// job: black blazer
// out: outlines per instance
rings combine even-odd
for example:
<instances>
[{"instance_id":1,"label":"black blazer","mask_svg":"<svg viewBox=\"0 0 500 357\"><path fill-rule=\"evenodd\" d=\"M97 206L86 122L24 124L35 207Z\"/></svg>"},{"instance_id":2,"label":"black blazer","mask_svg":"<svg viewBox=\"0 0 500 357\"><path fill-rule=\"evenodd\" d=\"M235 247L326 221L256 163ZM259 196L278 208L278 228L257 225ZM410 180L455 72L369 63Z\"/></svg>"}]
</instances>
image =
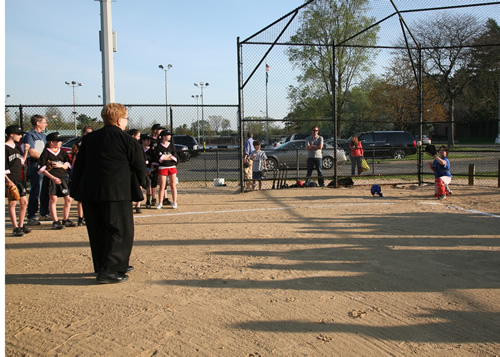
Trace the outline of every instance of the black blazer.
<instances>
[{"instance_id":1,"label":"black blazer","mask_svg":"<svg viewBox=\"0 0 500 357\"><path fill-rule=\"evenodd\" d=\"M74 165L70 195L75 199L82 202L89 201L142 201L144 197L140 186L146 187L146 166L143 151L138 141L116 126L108 125L84 136Z\"/></svg>"}]
</instances>

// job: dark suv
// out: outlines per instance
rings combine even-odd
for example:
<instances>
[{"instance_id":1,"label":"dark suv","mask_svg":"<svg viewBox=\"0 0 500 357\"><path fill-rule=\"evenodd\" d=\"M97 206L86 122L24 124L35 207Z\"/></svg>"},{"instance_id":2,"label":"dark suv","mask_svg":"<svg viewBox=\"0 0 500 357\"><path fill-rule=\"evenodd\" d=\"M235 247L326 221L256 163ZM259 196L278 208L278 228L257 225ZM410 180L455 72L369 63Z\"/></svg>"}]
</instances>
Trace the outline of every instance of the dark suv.
<instances>
[{"instance_id":1,"label":"dark suv","mask_svg":"<svg viewBox=\"0 0 500 357\"><path fill-rule=\"evenodd\" d=\"M199 146L197 140L193 136L187 135L173 135L173 140L175 144L179 144L187 146L192 157L197 156L199 151Z\"/></svg>"},{"instance_id":2,"label":"dark suv","mask_svg":"<svg viewBox=\"0 0 500 357\"><path fill-rule=\"evenodd\" d=\"M372 131L368 132L364 132L355 134L362 143L365 157L385 158L389 157L397 159L403 159L408 155L416 154L416 141L411 133L404 131Z\"/></svg>"}]
</instances>

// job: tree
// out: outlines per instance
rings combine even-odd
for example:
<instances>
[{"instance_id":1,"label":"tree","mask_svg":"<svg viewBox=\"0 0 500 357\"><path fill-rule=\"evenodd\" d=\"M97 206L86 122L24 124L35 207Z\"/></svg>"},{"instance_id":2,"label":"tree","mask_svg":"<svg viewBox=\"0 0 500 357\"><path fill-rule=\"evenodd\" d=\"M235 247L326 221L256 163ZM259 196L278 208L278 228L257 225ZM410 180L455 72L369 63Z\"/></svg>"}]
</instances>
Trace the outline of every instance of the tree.
<instances>
[{"instance_id":1,"label":"tree","mask_svg":"<svg viewBox=\"0 0 500 357\"><path fill-rule=\"evenodd\" d=\"M226 119L222 119L221 124L221 134L224 135L231 135L232 131L231 130L231 124L230 120Z\"/></svg>"},{"instance_id":2,"label":"tree","mask_svg":"<svg viewBox=\"0 0 500 357\"><path fill-rule=\"evenodd\" d=\"M209 117L209 122L211 127L215 132L216 134L219 133L222 123L224 119L222 116L218 116L212 115L210 116Z\"/></svg>"},{"instance_id":3,"label":"tree","mask_svg":"<svg viewBox=\"0 0 500 357\"><path fill-rule=\"evenodd\" d=\"M424 73L434 80L442 90L447 102L449 110L450 130L448 137L448 145L453 147L455 140L455 105L457 97L471 78L471 70L470 66L473 56L473 52L470 47L482 33L481 28L476 18L470 15L443 14L439 17L427 20L420 20L413 31L413 33L423 48Z\"/></svg>"},{"instance_id":4,"label":"tree","mask_svg":"<svg viewBox=\"0 0 500 357\"><path fill-rule=\"evenodd\" d=\"M500 28L494 19L489 19L486 23L483 33L476 39L472 54L472 60L469 66L472 73L472 78L466 85L462 93L459 98L459 102L463 103L462 109L464 114L476 120L495 120L498 112L499 87L500 73Z\"/></svg>"},{"instance_id":5,"label":"tree","mask_svg":"<svg viewBox=\"0 0 500 357\"><path fill-rule=\"evenodd\" d=\"M311 96L322 103L319 98L326 97L329 104L328 111L319 115L323 118L331 117L334 100L336 100L337 117L339 123L343 116L346 95L351 87L354 79L364 72L368 71L373 52L365 48L342 46L337 45L362 31L375 22L375 18L365 16L369 6L369 0L317 0L308 6L301 16L301 24L295 35L291 36L291 42L298 45L291 46L288 51L289 60L296 66L300 68L302 73L298 78L301 93ZM375 45L378 29L375 27L364 32L353 39L357 45ZM332 96L336 87L336 99Z\"/></svg>"},{"instance_id":6,"label":"tree","mask_svg":"<svg viewBox=\"0 0 500 357\"><path fill-rule=\"evenodd\" d=\"M367 112L368 120L375 123L379 122L379 125L371 130L403 130L416 131L419 122L418 117L418 89L417 84L409 63L402 56L395 56L393 61L387 69L382 78L373 80L368 88L370 101L373 104ZM444 121L446 116L444 110L442 99L436 86L436 82L429 78L424 78L422 94L423 94L423 106L424 120L428 122Z\"/></svg>"},{"instance_id":7,"label":"tree","mask_svg":"<svg viewBox=\"0 0 500 357\"><path fill-rule=\"evenodd\" d=\"M84 128L82 127L89 125L94 127L97 121L97 118L92 118L84 114L79 114L76 119L78 123L79 128Z\"/></svg>"}]
</instances>

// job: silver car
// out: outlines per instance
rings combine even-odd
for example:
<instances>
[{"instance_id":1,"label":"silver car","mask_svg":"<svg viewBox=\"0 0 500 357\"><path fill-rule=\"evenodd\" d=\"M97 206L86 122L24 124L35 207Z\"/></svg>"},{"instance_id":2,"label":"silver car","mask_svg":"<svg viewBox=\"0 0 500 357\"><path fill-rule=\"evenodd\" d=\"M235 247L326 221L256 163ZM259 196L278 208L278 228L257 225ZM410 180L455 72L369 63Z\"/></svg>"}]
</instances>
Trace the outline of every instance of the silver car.
<instances>
[{"instance_id":1,"label":"silver car","mask_svg":"<svg viewBox=\"0 0 500 357\"><path fill-rule=\"evenodd\" d=\"M267 158L267 166L269 170L272 170L278 168L280 164L286 164L291 168L297 168L307 169L307 151L305 148L305 140L296 140L285 143L275 149L265 150ZM322 152L323 154L323 161L322 165L324 170L330 170L334 165L334 151L333 146L325 144ZM347 161L345 153L342 149L337 149L337 165Z\"/></svg>"}]
</instances>

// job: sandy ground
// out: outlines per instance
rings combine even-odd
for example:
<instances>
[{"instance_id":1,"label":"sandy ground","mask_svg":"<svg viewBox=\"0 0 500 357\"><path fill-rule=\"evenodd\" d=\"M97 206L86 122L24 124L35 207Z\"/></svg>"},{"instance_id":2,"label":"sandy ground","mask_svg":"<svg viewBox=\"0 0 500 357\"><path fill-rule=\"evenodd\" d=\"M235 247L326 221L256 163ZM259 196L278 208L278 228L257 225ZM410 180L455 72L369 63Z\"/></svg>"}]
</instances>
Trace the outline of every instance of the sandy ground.
<instances>
[{"instance_id":1,"label":"sandy ground","mask_svg":"<svg viewBox=\"0 0 500 357\"><path fill-rule=\"evenodd\" d=\"M136 267L125 284L96 285L85 228L66 228L61 231L52 231L48 222L22 238L11 237L8 225L5 250L5 355L10 356L418 356L498 356L500 352L500 189L454 186L454 195L443 201L434 200L432 186L409 186L383 187L384 198L370 197L369 187L269 190L239 194L236 187L214 187L180 190L179 209L147 210L135 217L137 235L130 263Z\"/></svg>"}]
</instances>

